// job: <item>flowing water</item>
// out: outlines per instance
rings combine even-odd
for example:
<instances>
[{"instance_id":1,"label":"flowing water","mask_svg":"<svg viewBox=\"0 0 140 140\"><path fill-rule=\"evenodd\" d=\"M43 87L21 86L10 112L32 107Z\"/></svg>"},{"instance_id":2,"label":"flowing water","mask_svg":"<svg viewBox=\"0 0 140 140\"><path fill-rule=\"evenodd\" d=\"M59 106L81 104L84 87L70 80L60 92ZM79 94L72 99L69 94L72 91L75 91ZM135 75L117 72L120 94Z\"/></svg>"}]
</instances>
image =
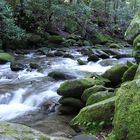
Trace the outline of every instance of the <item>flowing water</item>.
<instances>
[{"instance_id":1,"label":"flowing water","mask_svg":"<svg viewBox=\"0 0 140 140\"><path fill-rule=\"evenodd\" d=\"M10 63L7 63L3 65L0 65L0 121L5 121L13 119L21 116L28 112L33 112L40 109L44 102L49 104L53 103L57 103L57 102L60 97L57 93L57 89L63 81L64 80L58 81L52 80L52 79L48 77L48 73L54 70L58 70L66 73L76 78L81 78L85 76L87 74L91 72L95 72L102 73L111 67L111 65L107 66L101 66L100 64L101 60L95 63L93 62L89 62L85 65L81 65L83 66L78 65L77 60L79 58L83 60L87 60L87 56L82 56L79 52L74 49L70 49L72 50L66 50L68 51L76 57L74 59L58 57L53 57L51 58L44 55L39 55L34 52L30 53L26 55L19 55L15 54L15 57L18 61L27 65L27 69L23 70L24 71L15 72L11 71L10 67ZM40 69L39 71L35 70L30 70L28 69L30 61L31 62L36 62L40 65ZM116 63L123 63L129 59L120 59L118 62L116 59Z\"/></svg>"}]
</instances>

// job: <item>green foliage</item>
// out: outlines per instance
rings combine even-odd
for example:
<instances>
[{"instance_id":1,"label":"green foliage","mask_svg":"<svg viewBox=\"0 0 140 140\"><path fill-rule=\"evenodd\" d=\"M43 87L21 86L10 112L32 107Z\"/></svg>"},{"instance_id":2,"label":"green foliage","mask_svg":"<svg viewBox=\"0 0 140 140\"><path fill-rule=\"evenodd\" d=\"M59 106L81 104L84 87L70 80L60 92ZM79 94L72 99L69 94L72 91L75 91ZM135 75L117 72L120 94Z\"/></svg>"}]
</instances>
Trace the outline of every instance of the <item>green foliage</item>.
<instances>
[{"instance_id":1,"label":"green foliage","mask_svg":"<svg viewBox=\"0 0 140 140\"><path fill-rule=\"evenodd\" d=\"M0 3L0 18L1 26L2 26L0 30L1 30L0 36L2 36L2 38L5 37L9 39L14 39L19 40L26 36L26 32L15 24L14 18L13 15L13 11L9 4L4 0L1 0Z\"/></svg>"}]
</instances>

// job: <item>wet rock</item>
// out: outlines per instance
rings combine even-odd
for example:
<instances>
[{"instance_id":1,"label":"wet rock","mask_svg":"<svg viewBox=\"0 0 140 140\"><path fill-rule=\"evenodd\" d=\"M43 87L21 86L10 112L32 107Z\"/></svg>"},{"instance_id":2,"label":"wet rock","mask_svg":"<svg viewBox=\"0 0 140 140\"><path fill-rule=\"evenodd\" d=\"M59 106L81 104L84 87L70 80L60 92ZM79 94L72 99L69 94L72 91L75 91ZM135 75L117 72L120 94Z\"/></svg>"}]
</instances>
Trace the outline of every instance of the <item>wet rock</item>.
<instances>
[{"instance_id":1,"label":"wet rock","mask_svg":"<svg viewBox=\"0 0 140 140\"><path fill-rule=\"evenodd\" d=\"M76 136L72 139L75 140L99 140L96 136L92 135L81 134L81 135Z\"/></svg>"},{"instance_id":2,"label":"wet rock","mask_svg":"<svg viewBox=\"0 0 140 140\"><path fill-rule=\"evenodd\" d=\"M62 72L58 71L54 71L52 72L51 72L47 75L49 76L56 80L65 80L77 78L69 74Z\"/></svg>"},{"instance_id":3,"label":"wet rock","mask_svg":"<svg viewBox=\"0 0 140 140\"><path fill-rule=\"evenodd\" d=\"M41 67L37 64L39 63L33 62L32 62L29 64L31 69L39 69Z\"/></svg>"},{"instance_id":4,"label":"wet rock","mask_svg":"<svg viewBox=\"0 0 140 140\"><path fill-rule=\"evenodd\" d=\"M60 85L60 86L57 91L58 94L65 97L73 97L80 98L84 90L88 88L93 86L95 83L95 81L93 79L89 78L84 78L86 79L72 80L67 81Z\"/></svg>"},{"instance_id":5,"label":"wet rock","mask_svg":"<svg viewBox=\"0 0 140 140\"><path fill-rule=\"evenodd\" d=\"M49 53L46 54L47 57L55 57L54 53L49 52Z\"/></svg>"},{"instance_id":6,"label":"wet rock","mask_svg":"<svg viewBox=\"0 0 140 140\"><path fill-rule=\"evenodd\" d=\"M89 61L97 62L99 59L99 57L97 55L93 54L91 55L89 55L88 60Z\"/></svg>"},{"instance_id":7,"label":"wet rock","mask_svg":"<svg viewBox=\"0 0 140 140\"><path fill-rule=\"evenodd\" d=\"M103 51L101 50L95 50L94 53L100 58L104 59L109 58L109 55Z\"/></svg>"},{"instance_id":8,"label":"wet rock","mask_svg":"<svg viewBox=\"0 0 140 140\"><path fill-rule=\"evenodd\" d=\"M57 50L54 54L56 56L63 56L64 54L64 52L62 51Z\"/></svg>"},{"instance_id":9,"label":"wet rock","mask_svg":"<svg viewBox=\"0 0 140 140\"><path fill-rule=\"evenodd\" d=\"M0 133L1 131L0 139L7 140L18 140L16 139L25 140L29 140L27 139L33 140L37 139L38 140L44 140L42 139L47 140L55 139L58 140L68 140L65 138L60 138L62 137L57 138L46 135L38 131L28 127L24 125L12 123L2 122L0 124Z\"/></svg>"},{"instance_id":10,"label":"wet rock","mask_svg":"<svg viewBox=\"0 0 140 140\"><path fill-rule=\"evenodd\" d=\"M69 58L73 59L75 57L71 54L64 54L63 58L64 57L65 58Z\"/></svg>"},{"instance_id":11,"label":"wet rock","mask_svg":"<svg viewBox=\"0 0 140 140\"><path fill-rule=\"evenodd\" d=\"M11 61L10 67L12 71L17 71L24 70L26 67L27 69L26 65L23 64L15 61L13 61L12 63Z\"/></svg>"},{"instance_id":12,"label":"wet rock","mask_svg":"<svg viewBox=\"0 0 140 140\"><path fill-rule=\"evenodd\" d=\"M80 50L81 54L86 55L92 55L93 53L92 49L88 48L84 48Z\"/></svg>"},{"instance_id":13,"label":"wet rock","mask_svg":"<svg viewBox=\"0 0 140 140\"><path fill-rule=\"evenodd\" d=\"M109 58L111 59L106 59L99 62L100 65L103 66L110 66L114 65L118 63L118 60L114 58Z\"/></svg>"},{"instance_id":14,"label":"wet rock","mask_svg":"<svg viewBox=\"0 0 140 140\"><path fill-rule=\"evenodd\" d=\"M77 61L79 65L86 65L86 62L82 61L84 60L78 59Z\"/></svg>"},{"instance_id":15,"label":"wet rock","mask_svg":"<svg viewBox=\"0 0 140 140\"><path fill-rule=\"evenodd\" d=\"M105 78L109 79L111 81L111 85L109 86L113 86L113 87L118 85L121 84L122 80L122 77L124 73L128 68L127 65L119 64L117 65L116 65L111 68L105 72L102 76Z\"/></svg>"},{"instance_id":16,"label":"wet rock","mask_svg":"<svg viewBox=\"0 0 140 140\"><path fill-rule=\"evenodd\" d=\"M0 64L4 64L10 61L12 61L13 57L8 53L0 52Z\"/></svg>"}]
</instances>

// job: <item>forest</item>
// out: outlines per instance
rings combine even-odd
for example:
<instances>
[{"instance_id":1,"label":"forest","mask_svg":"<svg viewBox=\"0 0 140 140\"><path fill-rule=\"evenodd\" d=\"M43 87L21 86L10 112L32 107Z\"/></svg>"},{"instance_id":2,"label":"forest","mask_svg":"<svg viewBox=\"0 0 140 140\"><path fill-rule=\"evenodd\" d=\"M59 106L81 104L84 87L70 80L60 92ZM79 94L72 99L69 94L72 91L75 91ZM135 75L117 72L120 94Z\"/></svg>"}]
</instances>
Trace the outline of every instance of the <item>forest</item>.
<instances>
[{"instance_id":1,"label":"forest","mask_svg":"<svg viewBox=\"0 0 140 140\"><path fill-rule=\"evenodd\" d=\"M140 6L140 0L0 0L0 140L140 140L140 74Z\"/></svg>"}]
</instances>

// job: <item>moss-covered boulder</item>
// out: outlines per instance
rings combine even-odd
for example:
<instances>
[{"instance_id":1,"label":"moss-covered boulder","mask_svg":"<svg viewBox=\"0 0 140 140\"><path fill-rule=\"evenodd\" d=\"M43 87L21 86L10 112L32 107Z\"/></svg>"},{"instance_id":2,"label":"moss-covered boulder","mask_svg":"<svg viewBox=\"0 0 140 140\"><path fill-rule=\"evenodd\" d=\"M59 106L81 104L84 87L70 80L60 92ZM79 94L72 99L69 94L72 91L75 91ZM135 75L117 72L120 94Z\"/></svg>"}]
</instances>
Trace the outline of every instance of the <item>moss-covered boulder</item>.
<instances>
[{"instance_id":1,"label":"moss-covered boulder","mask_svg":"<svg viewBox=\"0 0 140 140\"><path fill-rule=\"evenodd\" d=\"M107 35L100 32L98 32L93 36L93 40L92 38L91 41L93 44L104 44L110 41L111 40L110 36Z\"/></svg>"},{"instance_id":2,"label":"moss-covered boulder","mask_svg":"<svg viewBox=\"0 0 140 140\"><path fill-rule=\"evenodd\" d=\"M125 70L125 74L124 72L122 79L122 82L130 81L134 79L136 72L138 68L138 66L139 65L136 64L132 65L131 68L130 66L126 72Z\"/></svg>"},{"instance_id":3,"label":"moss-covered boulder","mask_svg":"<svg viewBox=\"0 0 140 140\"><path fill-rule=\"evenodd\" d=\"M127 40L132 42L137 35L140 34L140 10L138 10L138 11L135 15L128 28L125 34L126 41Z\"/></svg>"},{"instance_id":4,"label":"moss-covered boulder","mask_svg":"<svg viewBox=\"0 0 140 140\"><path fill-rule=\"evenodd\" d=\"M124 73L128 68L128 66L123 64L118 64L114 66L110 69L105 72L102 76L105 78L109 79L111 81L111 85L109 86L114 87L118 85L121 84L122 80L122 77Z\"/></svg>"},{"instance_id":5,"label":"moss-covered boulder","mask_svg":"<svg viewBox=\"0 0 140 140\"><path fill-rule=\"evenodd\" d=\"M113 97L102 101L89 106L84 107L80 112L71 122L71 124L76 125L78 125L88 130L93 132L96 131L103 126L109 124L111 122L111 118L112 118L114 114L115 102L115 97Z\"/></svg>"},{"instance_id":6,"label":"moss-covered boulder","mask_svg":"<svg viewBox=\"0 0 140 140\"><path fill-rule=\"evenodd\" d=\"M86 103L86 106L91 105L104 100L112 97L115 96L115 92L111 92L107 90L105 91L101 91L91 95L88 99Z\"/></svg>"},{"instance_id":7,"label":"moss-covered boulder","mask_svg":"<svg viewBox=\"0 0 140 140\"><path fill-rule=\"evenodd\" d=\"M56 137L52 137L44 134L38 131L28 127L20 124L10 123L5 122L1 122L0 125L0 133L1 131L0 138L2 140L53 140L51 139L60 140L67 140L69 139L58 137L60 138Z\"/></svg>"},{"instance_id":8,"label":"moss-covered boulder","mask_svg":"<svg viewBox=\"0 0 140 140\"><path fill-rule=\"evenodd\" d=\"M107 88L101 85L96 85L92 87L85 90L82 95L81 98L83 102L86 102L91 95L96 93L100 91L105 91Z\"/></svg>"},{"instance_id":9,"label":"moss-covered boulder","mask_svg":"<svg viewBox=\"0 0 140 140\"><path fill-rule=\"evenodd\" d=\"M109 45L110 48L114 48L118 49L122 47L118 44L114 43L113 43Z\"/></svg>"},{"instance_id":10,"label":"moss-covered boulder","mask_svg":"<svg viewBox=\"0 0 140 140\"><path fill-rule=\"evenodd\" d=\"M48 42L50 43L59 44L63 42L63 38L61 36L55 35L50 36L48 38Z\"/></svg>"},{"instance_id":11,"label":"moss-covered boulder","mask_svg":"<svg viewBox=\"0 0 140 140\"><path fill-rule=\"evenodd\" d=\"M4 64L12 60L13 57L8 53L1 52L0 55L0 64Z\"/></svg>"},{"instance_id":12,"label":"moss-covered boulder","mask_svg":"<svg viewBox=\"0 0 140 140\"><path fill-rule=\"evenodd\" d=\"M59 101L59 103L63 105L70 106L74 107L78 109L81 109L84 105L80 99L78 99L70 97L61 97Z\"/></svg>"},{"instance_id":13,"label":"moss-covered boulder","mask_svg":"<svg viewBox=\"0 0 140 140\"><path fill-rule=\"evenodd\" d=\"M113 140L139 140L140 138L140 118L139 120L140 112L140 80L138 79L130 82L124 83L118 90L116 94L117 98L116 99L115 109L114 126L114 132L115 136L113 136Z\"/></svg>"},{"instance_id":14,"label":"moss-covered boulder","mask_svg":"<svg viewBox=\"0 0 140 140\"><path fill-rule=\"evenodd\" d=\"M88 88L93 86L94 84L95 86L96 81L94 79L88 78L84 78L86 79L72 80L67 81L60 85L60 86L57 91L58 94L65 97L73 97L80 98L84 90Z\"/></svg>"},{"instance_id":15,"label":"moss-covered boulder","mask_svg":"<svg viewBox=\"0 0 140 140\"><path fill-rule=\"evenodd\" d=\"M139 35L134 39L133 44L133 48L134 46L133 51L133 55L135 58L138 64L140 61L140 54L139 56L140 52L140 35Z\"/></svg>"}]
</instances>

